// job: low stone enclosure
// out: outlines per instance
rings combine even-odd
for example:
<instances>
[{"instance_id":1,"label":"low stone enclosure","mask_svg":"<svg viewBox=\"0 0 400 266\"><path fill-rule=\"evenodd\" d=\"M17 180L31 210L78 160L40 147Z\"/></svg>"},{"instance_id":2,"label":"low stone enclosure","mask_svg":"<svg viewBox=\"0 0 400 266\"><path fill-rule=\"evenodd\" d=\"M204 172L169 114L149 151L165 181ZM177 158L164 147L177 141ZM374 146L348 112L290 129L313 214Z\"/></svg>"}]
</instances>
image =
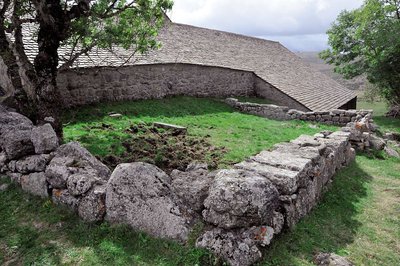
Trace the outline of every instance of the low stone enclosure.
<instances>
[{"instance_id":1,"label":"low stone enclosure","mask_svg":"<svg viewBox=\"0 0 400 266\"><path fill-rule=\"evenodd\" d=\"M272 119L281 120L300 120L313 122L317 122L329 125L335 125L344 126L350 122L354 122L361 119L364 116L371 112L371 110L356 110L352 109L348 110L336 109L338 110L325 111L305 112L297 110L284 106L279 106L271 104L261 104L245 102L239 102L238 99L232 98L228 98L224 101L229 105L240 111L240 112L252 114Z\"/></svg>"},{"instance_id":2,"label":"low stone enclosure","mask_svg":"<svg viewBox=\"0 0 400 266\"><path fill-rule=\"evenodd\" d=\"M273 238L285 228L291 228L314 207L337 171L352 162L355 157L355 151L352 145L358 148L365 148L374 144L370 131L370 113L360 117L337 132L322 132L313 136L303 135L291 142L278 144L270 151L264 151L228 169L209 172L206 165L199 163L191 163L184 172L175 170L169 175L153 165L136 162L118 165L113 172L99 161L78 143L73 142L59 146L58 139L50 124L34 126L30 120L20 114L0 108L0 165L1 173L8 176L21 186L23 190L38 196L51 198L55 203L66 205L78 213L81 218L88 222L99 222L104 220L114 223L125 224L156 237L172 239L183 242L187 241L193 227L199 223L204 224L204 230L195 242L198 247L207 248L233 265L251 265L262 258L261 247L269 245Z\"/></svg>"}]
</instances>

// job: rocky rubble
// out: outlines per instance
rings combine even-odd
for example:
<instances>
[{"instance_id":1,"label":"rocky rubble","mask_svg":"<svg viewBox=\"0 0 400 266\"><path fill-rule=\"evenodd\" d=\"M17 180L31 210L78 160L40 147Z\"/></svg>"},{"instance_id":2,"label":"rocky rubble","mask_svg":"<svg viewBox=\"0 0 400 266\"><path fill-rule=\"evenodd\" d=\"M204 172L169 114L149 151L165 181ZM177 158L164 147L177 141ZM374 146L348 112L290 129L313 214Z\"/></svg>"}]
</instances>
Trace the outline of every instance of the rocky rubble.
<instances>
[{"instance_id":1,"label":"rocky rubble","mask_svg":"<svg viewBox=\"0 0 400 266\"><path fill-rule=\"evenodd\" d=\"M17 113L0 109L0 172L8 176L15 182L19 184L23 190L40 197L51 197L55 203L65 204L76 210L83 219L89 221L97 221L102 220L105 213L105 191L98 193L98 186L105 185L112 172L79 144L74 142L59 146L57 135L50 124L36 126L27 118Z\"/></svg>"},{"instance_id":2,"label":"rocky rubble","mask_svg":"<svg viewBox=\"0 0 400 266\"><path fill-rule=\"evenodd\" d=\"M170 175L153 165L145 163L132 163L120 164L112 172L78 143L72 142L59 146L57 137L50 125L34 126L26 117L0 109L0 170L29 193L43 197L49 197L56 203L67 205L78 213L81 218L89 222L98 222L105 219L113 223L122 223L157 237L173 239L183 242L187 240L194 224L200 222L204 224L205 229L195 242L198 247L207 248L233 265L251 265L262 258L261 248L270 244L274 237L285 228L291 228L316 205L326 187L339 169L351 163L355 157L354 147L358 149L384 149L386 141L378 138L371 133L375 128L369 114L357 116L340 131L334 132L325 131L312 136L302 136L290 142L278 144L270 151L264 151L228 169L209 172L206 165L197 163L190 164L185 171L173 170Z\"/></svg>"}]
</instances>

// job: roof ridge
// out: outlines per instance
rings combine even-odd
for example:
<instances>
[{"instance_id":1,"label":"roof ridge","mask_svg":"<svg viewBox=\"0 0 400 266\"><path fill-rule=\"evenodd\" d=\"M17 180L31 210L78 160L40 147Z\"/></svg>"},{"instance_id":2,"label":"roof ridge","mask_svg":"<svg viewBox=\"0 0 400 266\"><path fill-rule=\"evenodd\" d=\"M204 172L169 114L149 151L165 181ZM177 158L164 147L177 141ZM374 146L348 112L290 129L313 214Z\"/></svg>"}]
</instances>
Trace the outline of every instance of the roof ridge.
<instances>
[{"instance_id":1,"label":"roof ridge","mask_svg":"<svg viewBox=\"0 0 400 266\"><path fill-rule=\"evenodd\" d=\"M204 30L211 31L218 33L222 33L224 34L236 36L244 39L255 40L265 42L278 44L284 47L279 41L275 41L261 38L237 33L221 30L217 29L213 29L197 26L195 26L187 24L181 23L173 22L170 24L178 26L183 26L191 28L195 28Z\"/></svg>"}]
</instances>

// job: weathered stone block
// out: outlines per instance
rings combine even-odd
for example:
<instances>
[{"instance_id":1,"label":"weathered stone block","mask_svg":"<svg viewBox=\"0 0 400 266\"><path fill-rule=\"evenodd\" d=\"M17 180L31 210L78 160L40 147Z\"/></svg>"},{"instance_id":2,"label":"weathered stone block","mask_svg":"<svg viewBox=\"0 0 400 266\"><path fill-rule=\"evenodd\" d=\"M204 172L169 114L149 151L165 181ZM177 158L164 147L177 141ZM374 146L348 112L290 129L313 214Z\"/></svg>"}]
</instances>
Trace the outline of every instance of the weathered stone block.
<instances>
[{"instance_id":1,"label":"weathered stone block","mask_svg":"<svg viewBox=\"0 0 400 266\"><path fill-rule=\"evenodd\" d=\"M70 176L69 176L67 180L67 188L71 195L75 196L79 196L89 191L98 179L94 176L92 176L88 174L74 174Z\"/></svg>"},{"instance_id":2,"label":"weathered stone block","mask_svg":"<svg viewBox=\"0 0 400 266\"><path fill-rule=\"evenodd\" d=\"M255 161L246 161L248 162L243 162L235 164L235 168L253 172L264 177L273 183L281 194L291 194L295 192L298 188L301 181L302 176L297 171L293 171L286 169L279 168L265 164L260 163Z\"/></svg>"},{"instance_id":3,"label":"weathered stone block","mask_svg":"<svg viewBox=\"0 0 400 266\"><path fill-rule=\"evenodd\" d=\"M204 201L208 195L209 188L213 180L213 176L208 173L208 170L199 168L193 168L193 165L189 165L191 170L184 172L178 170L174 170L170 175L172 180L171 187L174 193L182 200L185 205L189 206L192 210L197 211L201 211L204 207Z\"/></svg>"},{"instance_id":4,"label":"weathered stone block","mask_svg":"<svg viewBox=\"0 0 400 266\"><path fill-rule=\"evenodd\" d=\"M41 126L35 127L32 129L31 140L34 146L35 152L36 154L40 154L49 153L53 151L58 148L59 145L58 138L54 130L50 124L46 124Z\"/></svg>"},{"instance_id":5,"label":"weathered stone block","mask_svg":"<svg viewBox=\"0 0 400 266\"><path fill-rule=\"evenodd\" d=\"M44 173L31 173L33 174L25 175L21 176L20 180L20 184L23 190L37 196L44 197L48 197L48 185L46 179L46 177Z\"/></svg>"},{"instance_id":6,"label":"weathered stone block","mask_svg":"<svg viewBox=\"0 0 400 266\"><path fill-rule=\"evenodd\" d=\"M32 143L30 138L31 134L31 129L21 129L23 130L15 129L10 129L2 133L1 146L6 155L8 160L18 159L24 156L30 155L34 153L34 147Z\"/></svg>"},{"instance_id":7,"label":"weathered stone block","mask_svg":"<svg viewBox=\"0 0 400 266\"><path fill-rule=\"evenodd\" d=\"M252 227L254 228L231 231L233 230L228 231L218 228L206 232L196 240L196 247L205 248L211 251L218 256L224 258L231 266L250 266L262 258L262 254L258 246L259 242L258 239L265 238L269 239L273 237L273 232L272 228L260 228Z\"/></svg>"},{"instance_id":8,"label":"weathered stone block","mask_svg":"<svg viewBox=\"0 0 400 266\"><path fill-rule=\"evenodd\" d=\"M60 146L55 153L55 157L50 162L46 170L46 174L48 181L53 188L63 189L67 188L67 183L68 179L71 175L78 174L95 178L103 181L107 181L110 175L110 171L107 166L106 166L98 160L79 144L75 142L72 142L67 144Z\"/></svg>"},{"instance_id":9,"label":"weathered stone block","mask_svg":"<svg viewBox=\"0 0 400 266\"><path fill-rule=\"evenodd\" d=\"M144 231L156 237L168 238L185 241L187 239L189 231L187 218L183 216L179 208L173 200L170 188L170 178L161 170L153 165L143 163L119 164L112 174L107 186L106 195L106 219L111 222L127 224L138 230Z\"/></svg>"},{"instance_id":10,"label":"weathered stone block","mask_svg":"<svg viewBox=\"0 0 400 266\"><path fill-rule=\"evenodd\" d=\"M78 213L80 217L84 220L88 222L95 222L102 221L105 215L106 211L105 199L106 199L106 186L96 186L80 200L78 208Z\"/></svg>"},{"instance_id":11,"label":"weathered stone block","mask_svg":"<svg viewBox=\"0 0 400 266\"><path fill-rule=\"evenodd\" d=\"M217 173L213 183L210 188L209 195L204 203L205 207L203 214L204 220L217 226L225 229L245 227L256 225L267 225L272 223L273 214L278 204L278 192L275 186L269 180L256 173L242 170L232 169L230 170L222 170Z\"/></svg>"},{"instance_id":12,"label":"weathered stone block","mask_svg":"<svg viewBox=\"0 0 400 266\"><path fill-rule=\"evenodd\" d=\"M21 159L15 162L15 170L23 174L26 174L34 172L43 172L46 170L46 166L49 161L50 157L49 155L33 155Z\"/></svg>"}]
</instances>

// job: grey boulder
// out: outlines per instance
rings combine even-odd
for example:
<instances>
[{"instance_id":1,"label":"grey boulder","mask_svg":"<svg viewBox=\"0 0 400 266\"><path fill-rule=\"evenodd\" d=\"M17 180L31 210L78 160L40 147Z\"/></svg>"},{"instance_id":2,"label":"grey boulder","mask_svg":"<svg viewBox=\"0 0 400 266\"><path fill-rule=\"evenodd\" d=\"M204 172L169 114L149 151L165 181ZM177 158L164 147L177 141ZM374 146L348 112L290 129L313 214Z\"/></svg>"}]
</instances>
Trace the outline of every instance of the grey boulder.
<instances>
[{"instance_id":1,"label":"grey boulder","mask_svg":"<svg viewBox=\"0 0 400 266\"><path fill-rule=\"evenodd\" d=\"M18 113L14 112L13 112L4 111L0 112L0 136L4 134L7 131L14 129L30 129L33 127L33 123L26 117Z\"/></svg>"},{"instance_id":2,"label":"grey boulder","mask_svg":"<svg viewBox=\"0 0 400 266\"><path fill-rule=\"evenodd\" d=\"M48 155L32 155L19 160L15 162L15 170L19 172L19 173L26 174L34 172L44 172L46 168L47 163L49 162L50 156Z\"/></svg>"},{"instance_id":3,"label":"grey boulder","mask_svg":"<svg viewBox=\"0 0 400 266\"><path fill-rule=\"evenodd\" d=\"M111 222L127 224L137 230L146 232L156 237L166 238L186 241L189 233L188 220L184 217L176 203L174 203L172 194L170 188L170 178L161 170L153 165L144 163L119 164L112 174L107 186L106 195L106 219Z\"/></svg>"},{"instance_id":4,"label":"grey boulder","mask_svg":"<svg viewBox=\"0 0 400 266\"><path fill-rule=\"evenodd\" d=\"M46 124L44 125L32 128L31 140L34 146L35 152L37 154L42 154L49 153L57 149L59 145L58 138L54 130L50 124Z\"/></svg>"},{"instance_id":5,"label":"grey boulder","mask_svg":"<svg viewBox=\"0 0 400 266\"><path fill-rule=\"evenodd\" d=\"M101 162L86 149L77 142L71 142L61 146L57 149L55 157L70 157L74 159L79 167L83 168L86 167L93 169L98 177L104 180L108 180L110 176L111 172L109 168Z\"/></svg>"},{"instance_id":6,"label":"grey boulder","mask_svg":"<svg viewBox=\"0 0 400 266\"><path fill-rule=\"evenodd\" d=\"M20 184L23 190L31 194L42 197L48 197L48 187L45 174L43 173L31 173L33 174L25 175L21 176L20 180Z\"/></svg>"},{"instance_id":7,"label":"grey boulder","mask_svg":"<svg viewBox=\"0 0 400 266\"><path fill-rule=\"evenodd\" d=\"M77 142L73 142L60 146L55 153L54 158L50 162L46 170L46 175L50 184L53 188L63 189L67 188L68 180L70 176L77 174L95 178L97 180L107 181L110 176L110 172L109 168L99 161Z\"/></svg>"},{"instance_id":8,"label":"grey boulder","mask_svg":"<svg viewBox=\"0 0 400 266\"><path fill-rule=\"evenodd\" d=\"M204 202L205 208L203 215L204 220L219 227L227 229L235 228L248 227L254 225L267 225L272 224L274 212L278 205L278 191L274 185L267 179L254 172L250 172L242 170L231 169L229 170L222 170L217 173L209 191L209 195Z\"/></svg>"},{"instance_id":9,"label":"grey boulder","mask_svg":"<svg viewBox=\"0 0 400 266\"><path fill-rule=\"evenodd\" d=\"M6 155L8 160L18 159L24 156L34 154L34 148L30 138L31 134L31 129L7 129L1 136L1 146Z\"/></svg>"}]
</instances>

